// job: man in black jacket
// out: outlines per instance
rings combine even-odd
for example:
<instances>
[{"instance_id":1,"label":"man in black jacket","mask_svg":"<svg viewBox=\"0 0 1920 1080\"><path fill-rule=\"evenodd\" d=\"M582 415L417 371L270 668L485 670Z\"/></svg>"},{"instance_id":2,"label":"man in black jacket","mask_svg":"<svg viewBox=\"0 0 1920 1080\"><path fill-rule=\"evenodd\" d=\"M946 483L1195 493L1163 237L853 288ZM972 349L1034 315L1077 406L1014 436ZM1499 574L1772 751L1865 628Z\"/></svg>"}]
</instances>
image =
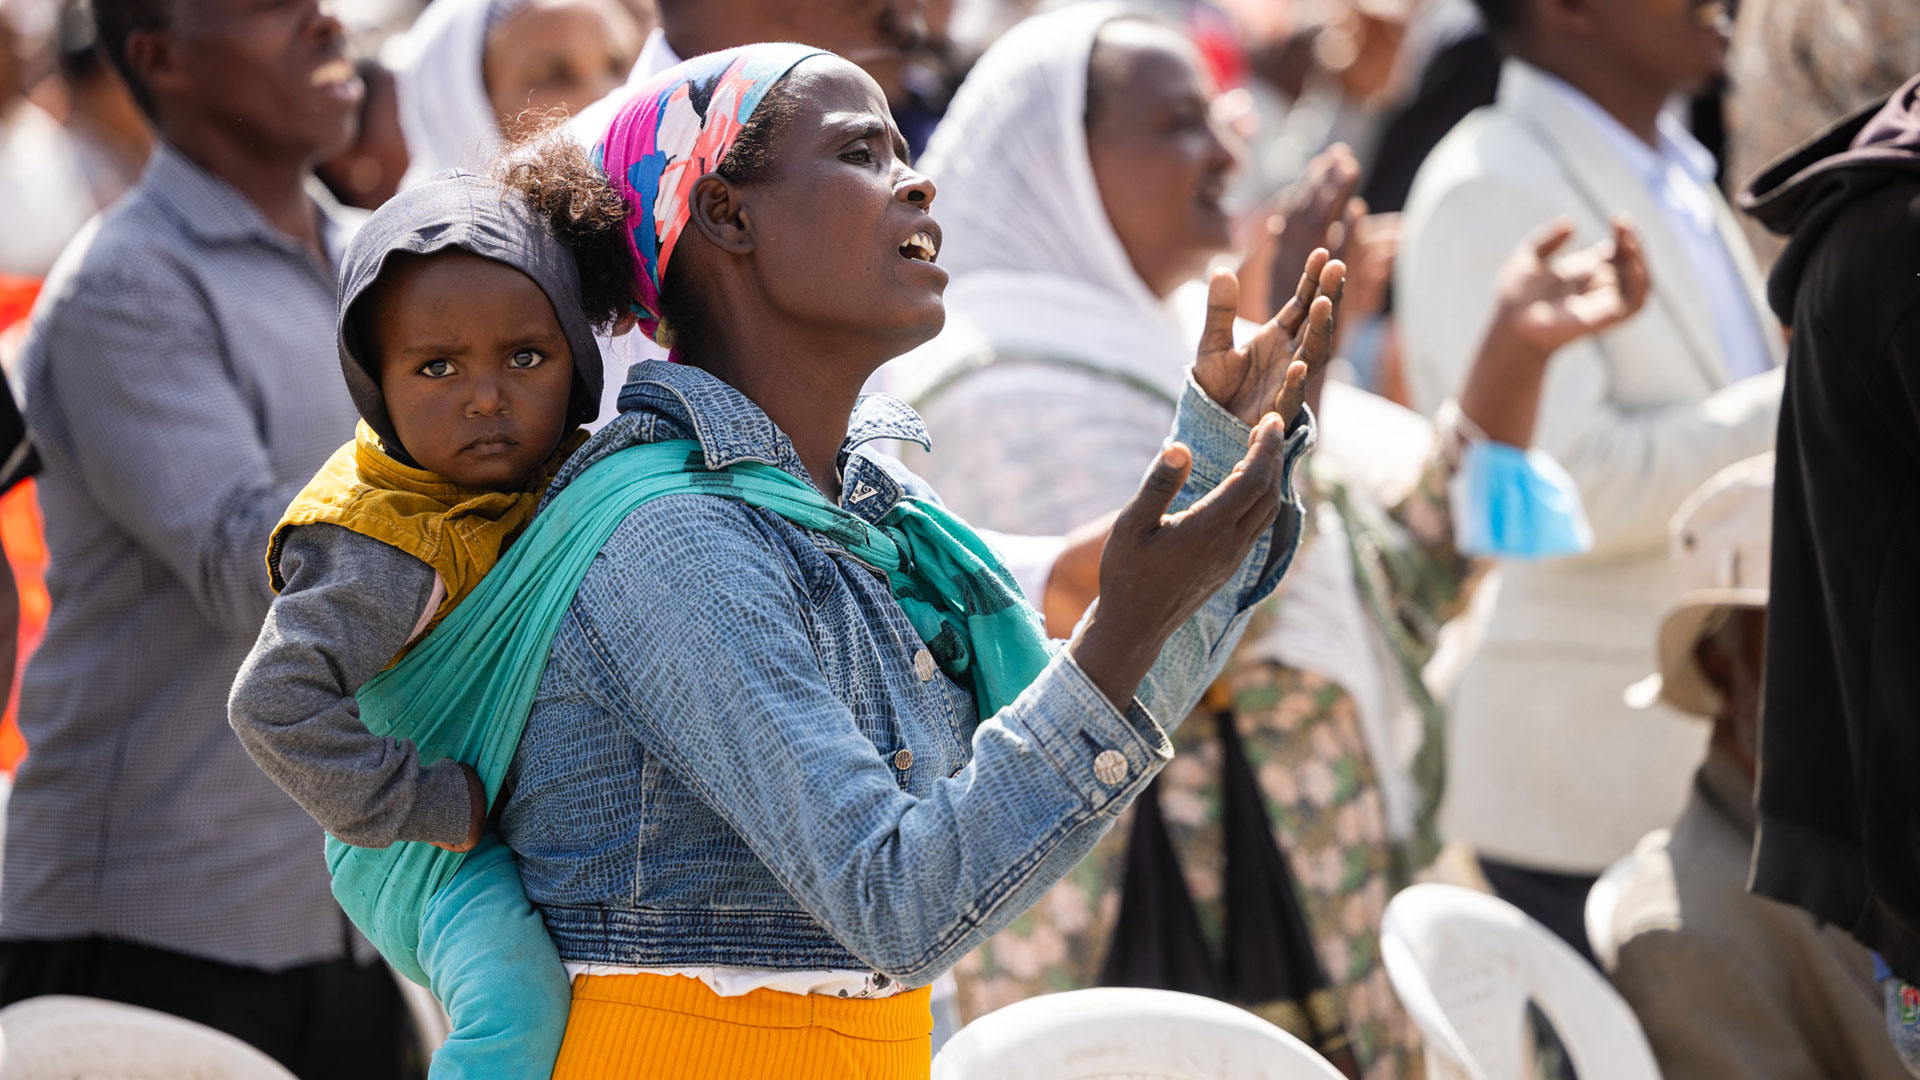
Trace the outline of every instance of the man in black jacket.
<instances>
[{"instance_id":1,"label":"man in black jacket","mask_svg":"<svg viewBox=\"0 0 1920 1080\"><path fill-rule=\"evenodd\" d=\"M1770 303L1792 335L1778 443L1767 675L1758 798L1758 834L1752 888L1849 930L1906 981L1920 983L1920 77L1887 100L1840 123L1756 178L1743 198L1744 208L1790 240L1770 278Z\"/></svg>"}]
</instances>

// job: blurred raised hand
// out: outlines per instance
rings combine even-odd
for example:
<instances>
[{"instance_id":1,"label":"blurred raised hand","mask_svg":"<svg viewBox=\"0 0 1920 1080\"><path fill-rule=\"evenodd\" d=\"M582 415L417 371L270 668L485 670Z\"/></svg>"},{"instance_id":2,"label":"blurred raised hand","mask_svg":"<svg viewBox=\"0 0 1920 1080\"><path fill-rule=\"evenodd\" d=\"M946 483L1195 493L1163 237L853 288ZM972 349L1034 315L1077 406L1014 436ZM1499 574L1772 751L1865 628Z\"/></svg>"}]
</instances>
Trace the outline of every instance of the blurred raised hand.
<instances>
[{"instance_id":1,"label":"blurred raised hand","mask_svg":"<svg viewBox=\"0 0 1920 1080\"><path fill-rule=\"evenodd\" d=\"M1573 340L1609 329L1638 312L1650 292L1650 276L1639 239L1629 219L1623 214L1613 220L1611 238L1565 255L1558 254L1573 236L1574 224L1563 218L1539 228L1505 261L1498 278L1495 323L1530 348L1547 355Z\"/></svg>"},{"instance_id":2,"label":"blurred raised hand","mask_svg":"<svg viewBox=\"0 0 1920 1080\"><path fill-rule=\"evenodd\" d=\"M1611 329L1641 310L1652 286L1639 239L1625 214L1613 220L1611 238L1561 256L1575 229L1569 220L1556 220L1538 229L1511 253L1498 275L1495 312L1458 398L1460 414L1490 439L1520 447L1530 445L1547 365L1556 351L1577 339Z\"/></svg>"},{"instance_id":3,"label":"blurred raised hand","mask_svg":"<svg viewBox=\"0 0 1920 1080\"><path fill-rule=\"evenodd\" d=\"M1240 316L1259 323L1267 320L1292 296L1292 284L1303 271L1310 253L1324 247L1337 259L1344 259L1348 247L1362 231L1360 223L1365 214L1365 204L1353 197L1362 176L1358 161L1344 144L1335 144L1312 159L1304 176L1289 186L1259 214L1239 271L1241 290Z\"/></svg>"}]
</instances>

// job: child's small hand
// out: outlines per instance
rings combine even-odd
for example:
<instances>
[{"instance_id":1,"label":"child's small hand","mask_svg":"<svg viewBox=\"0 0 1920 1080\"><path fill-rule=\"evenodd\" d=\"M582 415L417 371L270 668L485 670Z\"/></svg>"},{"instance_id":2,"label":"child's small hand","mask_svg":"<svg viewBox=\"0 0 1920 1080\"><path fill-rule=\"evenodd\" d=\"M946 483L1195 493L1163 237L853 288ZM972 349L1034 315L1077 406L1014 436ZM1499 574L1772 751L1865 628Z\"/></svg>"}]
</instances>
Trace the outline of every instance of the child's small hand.
<instances>
[{"instance_id":1,"label":"child's small hand","mask_svg":"<svg viewBox=\"0 0 1920 1080\"><path fill-rule=\"evenodd\" d=\"M1505 334L1543 361L1564 344L1610 328L1636 314L1650 292L1650 278L1639 240L1626 214L1613 219L1613 238L1562 256L1554 257L1573 235L1574 224L1563 217L1540 228L1507 259L1498 278L1495 323L1489 334Z\"/></svg>"},{"instance_id":2,"label":"child's small hand","mask_svg":"<svg viewBox=\"0 0 1920 1080\"><path fill-rule=\"evenodd\" d=\"M466 779L470 800L471 817L467 836L459 845L433 842L432 846L456 853L465 853L474 850L481 840L486 818L487 804L485 785L473 767L463 762L459 767Z\"/></svg>"}]
</instances>

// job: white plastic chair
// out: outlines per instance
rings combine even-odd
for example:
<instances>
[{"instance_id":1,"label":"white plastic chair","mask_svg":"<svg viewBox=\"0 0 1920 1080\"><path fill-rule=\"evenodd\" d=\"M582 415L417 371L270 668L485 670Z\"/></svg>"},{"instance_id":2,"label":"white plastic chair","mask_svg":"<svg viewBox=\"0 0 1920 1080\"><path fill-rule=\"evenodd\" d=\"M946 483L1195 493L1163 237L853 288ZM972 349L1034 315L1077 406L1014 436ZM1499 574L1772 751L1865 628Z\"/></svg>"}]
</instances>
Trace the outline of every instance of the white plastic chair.
<instances>
[{"instance_id":1,"label":"white plastic chair","mask_svg":"<svg viewBox=\"0 0 1920 1080\"><path fill-rule=\"evenodd\" d=\"M262 1052L223 1032L157 1011L84 997L49 996L24 1000L0 1010L0 1080L295 1080L294 1076Z\"/></svg>"},{"instance_id":2,"label":"white plastic chair","mask_svg":"<svg viewBox=\"0 0 1920 1080\"><path fill-rule=\"evenodd\" d=\"M1044 995L1019 1002L975 1020L954 1036L932 1063L932 1080L1341 1080L1341 1074L1305 1044L1274 1025L1230 1004L1198 996L1162 990L1102 988Z\"/></svg>"},{"instance_id":3,"label":"white plastic chair","mask_svg":"<svg viewBox=\"0 0 1920 1080\"><path fill-rule=\"evenodd\" d=\"M431 991L390 968L388 969L399 989L401 997L408 1010L416 1043L421 1053L421 1061L428 1061L446 1040L451 1030L451 1021L445 1009Z\"/></svg>"},{"instance_id":4,"label":"white plastic chair","mask_svg":"<svg viewBox=\"0 0 1920 1080\"><path fill-rule=\"evenodd\" d=\"M1423 1036L1429 1080L1522 1080L1533 1073L1526 1007L1531 1000L1553 1024L1582 1080L1661 1080L1646 1038L1630 1009L1599 973L1570 947L1516 908L1492 896L1450 885L1420 884L1400 892L1388 905L1382 925L1382 956L1394 990Z\"/></svg>"},{"instance_id":5,"label":"white plastic chair","mask_svg":"<svg viewBox=\"0 0 1920 1080\"><path fill-rule=\"evenodd\" d=\"M1605 971L1612 968L1617 951L1617 943L1614 939L1614 916L1620 893L1633 862L1640 849L1655 838L1663 844L1668 831L1659 830L1642 841L1635 851L1614 862L1599 878L1590 891L1584 910L1584 921L1589 948Z\"/></svg>"}]
</instances>

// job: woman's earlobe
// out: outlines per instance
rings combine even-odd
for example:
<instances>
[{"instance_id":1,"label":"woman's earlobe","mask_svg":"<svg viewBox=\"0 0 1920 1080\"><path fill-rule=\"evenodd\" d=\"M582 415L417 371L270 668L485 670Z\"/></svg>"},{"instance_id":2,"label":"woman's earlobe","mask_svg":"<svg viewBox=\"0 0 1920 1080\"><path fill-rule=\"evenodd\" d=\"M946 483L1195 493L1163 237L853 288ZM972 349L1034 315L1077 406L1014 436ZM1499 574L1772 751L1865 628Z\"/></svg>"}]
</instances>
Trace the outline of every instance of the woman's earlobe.
<instances>
[{"instance_id":1,"label":"woman's earlobe","mask_svg":"<svg viewBox=\"0 0 1920 1080\"><path fill-rule=\"evenodd\" d=\"M710 243L731 254L748 254L754 247L751 224L732 185L716 174L708 174L696 181L690 196L690 225L701 233Z\"/></svg>"}]
</instances>

